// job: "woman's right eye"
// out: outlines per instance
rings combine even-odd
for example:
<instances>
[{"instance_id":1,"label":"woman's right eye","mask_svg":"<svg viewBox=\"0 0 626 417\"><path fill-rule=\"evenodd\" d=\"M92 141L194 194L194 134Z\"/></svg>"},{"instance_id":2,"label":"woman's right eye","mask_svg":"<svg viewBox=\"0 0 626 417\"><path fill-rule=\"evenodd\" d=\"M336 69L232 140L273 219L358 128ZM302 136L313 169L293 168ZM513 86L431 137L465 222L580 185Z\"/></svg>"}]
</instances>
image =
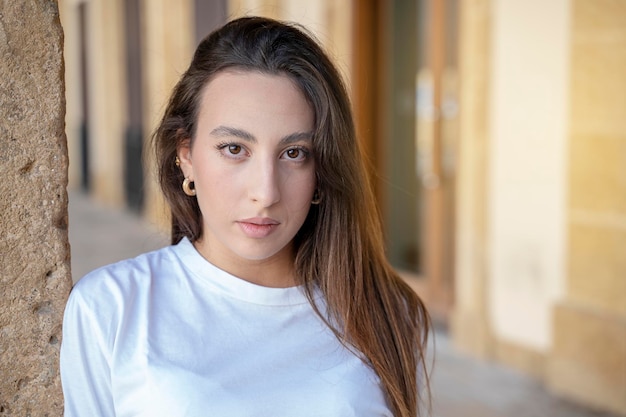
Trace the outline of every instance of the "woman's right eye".
<instances>
[{"instance_id":1,"label":"woman's right eye","mask_svg":"<svg viewBox=\"0 0 626 417\"><path fill-rule=\"evenodd\" d=\"M236 155L240 154L242 149L240 145L232 144L231 144L227 146L228 152L233 155Z\"/></svg>"}]
</instances>

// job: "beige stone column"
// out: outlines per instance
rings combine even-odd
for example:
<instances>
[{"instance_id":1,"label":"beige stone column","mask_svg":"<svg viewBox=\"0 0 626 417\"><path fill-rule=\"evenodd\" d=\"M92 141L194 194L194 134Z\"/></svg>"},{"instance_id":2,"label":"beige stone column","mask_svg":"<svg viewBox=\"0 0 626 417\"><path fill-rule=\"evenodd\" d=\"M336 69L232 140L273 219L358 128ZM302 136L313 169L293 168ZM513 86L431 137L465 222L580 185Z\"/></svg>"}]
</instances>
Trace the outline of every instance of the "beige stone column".
<instances>
[{"instance_id":1,"label":"beige stone column","mask_svg":"<svg viewBox=\"0 0 626 417\"><path fill-rule=\"evenodd\" d=\"M127 111L124 46L123 0L88 0L87 4L88 46L87 50L89 87L90 151L89 163L92 182L92 196L107 205L120 207L124 206L124 138L127 119Z\"/></svg>"},{"instance_id":2,"label":"beige stone column","mask_svg":"<svg viewBox=\"0 0 626 417\"><path fill-rule=\"evenodd\" d=\"M571 80L569 91L571 99L570 120L569 181L567 291L564 300L557 304L554 313L554 341L550 358L549 383L555 391L579 401L626 416L626 76L626 1L596 0L572 0Z\"/></svg>"},{"instance_id":3,"label":"beige stone column","mask_svg":"<svg viewBox=\"0 0 626 417\"><path fill-rule=\"evenodd\" d=\"M455 305L451 320L451 334L457 346L479 357L490 357L492 336L487 311L488 278L487 209L487 158L489 146L488 136L489 76L491 47L490 42L490 0L469 0L460 3L460 66L459 71L461 79L458 152L457 199L457 255L455 273Z\"/></svg>"},{"instance_id":4,"label":"beige stone column","mask_svg":"<svg viewBox=\"0 0 626 417\"><path fill-rule=\"evenodd\" d=\"M63 72L62 43L63 36L56 2L47 0L34 0L26 2L6 1L0 3L0 286L0 416L61 416L63 408L58 363L63 309L71 286L67 227L67 152L64 124L65 105Z\"/></svg>"},{"instance_id":5,"label":"beige stone column","mask_svg":"<svg viewBox=\"0 0 626 417\"><path fill-rule=\"evenodd\" d=\"M167 227L170 223L166 216L167 210L159 187L157 182L151 142L151 136L161 118L166 105L173 88L190 63L194 48L193 14L193 0L144 0L142 4L141 16L145 35L143 48L144 78L145 137L144 152L145 174L145 214L149 220Z\"/></svg>"}]
</instances>

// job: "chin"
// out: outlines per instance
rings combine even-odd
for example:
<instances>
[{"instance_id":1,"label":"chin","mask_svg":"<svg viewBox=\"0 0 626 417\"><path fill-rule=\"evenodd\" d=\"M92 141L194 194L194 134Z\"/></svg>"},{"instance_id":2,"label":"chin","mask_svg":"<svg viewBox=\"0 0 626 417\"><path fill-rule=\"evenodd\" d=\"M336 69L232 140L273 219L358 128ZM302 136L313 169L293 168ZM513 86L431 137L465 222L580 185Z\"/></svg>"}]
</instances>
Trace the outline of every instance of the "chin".
<instances>
[{"instance_id":1,"label":"chin","mask_svg":"<svg viewBox=\"0 0 626 417\"><path fill-rule=\"evenodd\" d=\"M245 260L258 262L265 261L283 256L290 252L285 247L277 249L272 249L265 247L260 248L250 248L249 250L245 250L233 251L237 256Z\"/></svg>"}]
</instances>

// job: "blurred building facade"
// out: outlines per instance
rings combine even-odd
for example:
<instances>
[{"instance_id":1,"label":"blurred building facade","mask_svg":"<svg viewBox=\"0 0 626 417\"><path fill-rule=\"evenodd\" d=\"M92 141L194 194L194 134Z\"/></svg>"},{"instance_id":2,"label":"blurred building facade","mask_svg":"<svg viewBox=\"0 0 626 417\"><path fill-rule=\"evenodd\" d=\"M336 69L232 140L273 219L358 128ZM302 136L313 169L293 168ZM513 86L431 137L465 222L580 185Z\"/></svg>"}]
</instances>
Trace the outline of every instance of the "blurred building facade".
<instances>
[{"instance_id":1,"label":"blurred building facade","mask_svg":"<svg viewBox=\"0 0 626 417\"><path fill-rule=\"evenodd\" d=\"M626 415L626 76L626 0L317 0L58 0L66 42L67 132L70 154L70 187L84 189L104 205L125 206L168 224L153 177L148 149L149 137L162 113L169 93L188 64L196 45L208 32L233 17L252 13L304 23L318 38L338 64L351 91L359 136L368 151L391 258L395 266L427 301L436 320L448 328L457 345L473 355L511 365L542 380L555 392L585 404Z\"/></svg>"},{"instance_id":2,"label":"blurred building facade","mask_svg":"<svg viewBox=\"0 0 626 417\"><path fill-rule=\"evenodd\" d=\"M626 416L626 76L626 1L565 0L541 1L464 1L461 16L459 153L457 201L455 300L451 325L457 344L475 353L507 363L543 379L552 390L585 403Z\"/></svg>"}]
</instances>

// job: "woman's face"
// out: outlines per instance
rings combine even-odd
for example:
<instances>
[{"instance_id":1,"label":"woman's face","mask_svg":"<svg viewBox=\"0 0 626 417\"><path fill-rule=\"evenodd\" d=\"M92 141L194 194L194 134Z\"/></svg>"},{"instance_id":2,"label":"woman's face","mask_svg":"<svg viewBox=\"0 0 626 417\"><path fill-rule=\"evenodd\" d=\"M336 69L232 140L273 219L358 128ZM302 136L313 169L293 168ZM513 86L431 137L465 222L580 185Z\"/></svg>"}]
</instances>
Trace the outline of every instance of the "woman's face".
<instances>
[{"instance_id":1,"label":"woman's face","mask_svg":"<svg viewBox=\"0 0 626 417\"><path fill-rule=\"evenodd\" d=\"M195 137L192 144L187 143L178 150L184 175L195 183L196 194L203 219L203 235L197 245L201 253L215 265L230 272L237 271L239 266L270 260L293 263L292 241L307 217L316 183L312 136L314 128L314 111L291 79L283 75L270 75L248 71L224 71L216 75L208 84L202 93Z\"/></svg>"}]
</instances>

